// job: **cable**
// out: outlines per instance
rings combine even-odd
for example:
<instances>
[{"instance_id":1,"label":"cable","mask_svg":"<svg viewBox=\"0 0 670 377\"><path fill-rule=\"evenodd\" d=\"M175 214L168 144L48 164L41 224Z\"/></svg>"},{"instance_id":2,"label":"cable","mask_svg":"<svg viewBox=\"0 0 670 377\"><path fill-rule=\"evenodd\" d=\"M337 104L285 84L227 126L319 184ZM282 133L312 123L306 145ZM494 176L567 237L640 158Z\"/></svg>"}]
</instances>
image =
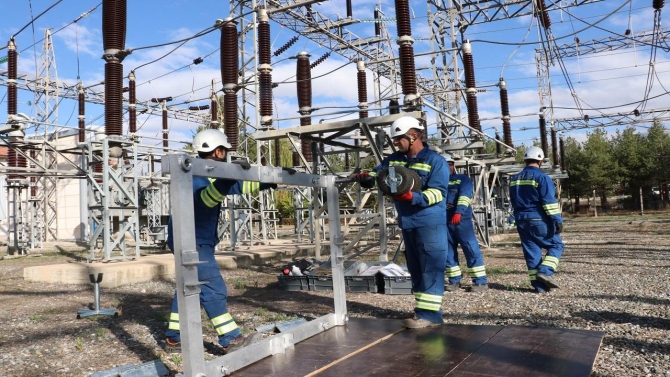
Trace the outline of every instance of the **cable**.
<instances>
[{"instance_id":1,"label":"cable","mask_svg":"<svg viewBox=\"0 0 670 377\"><path fill-rule=\"evenodd\" d=\"M624 38L629 39L638 43L651 46L660 47L653 43L646 42L632 38L629 36L620 34L604 28L598 26L596 25L605 19L602 19L595 23L591 24L564 9L562 10L572 17L585 24L589 26L585 29L583 29L575 33L566 36L571 36L576 34L591 27L593 27L602 31ZM624 3L621 7L617 8L617 10L622 8L627 3ZM548 0L553 3L551 4L557 5L552 0ZM668 50L662 47L666 53ZM629 2L630 0L626 1Z\"/></svg>"},{"instance_id":2,"label":"cable","mask_svg":"<svg viewBox=\"0 0 670 377\"><path fill-rule=\"evenodd\" d=\"M567 38L573 36L591 28L592 27L597 27L596 25L600 23L619 11L622 8L632 0L626 0L623 4L596 22L592 24L587 24L589 26L572 33L556 38L554 38L555 41ZM513 42L505 42L485 40L480 40L476 39L474 40L470 40L471 43L477 42L482 43L494 44L503 45L535 45L543 42L527 42L523 43Z\"/></svg>"},{"instance_id":3,"label":"cable","mask_svg":"<svg viewBox=\"0 0 670 377\"><path fill-rule=\"evenodd\" d=\"M103 4L99 2L99 4L87 11L83 13L74 20L52 33L52 36L64 29L68 27L74 23L76 23L96 10ZM43 37L42 39L34 43L33 45L29 46L19 52L21 53L31 48L38 43L42 42L44 39Z\"/></svg>"},{"instance_id":4,"label":"cable","mask_svg":"<svg viewBox=\"0 0 670 377\"><path fill-rule=\"evenodd\" d=\"M10 39L14 39L19 34L29 26L33 26L34 28L34 22L47 12L60 3L63 0L58 0L58 1L49 7L37 16L38 17L32 18L32 16L31 17L31 21L20 29L19 31L10 37ZM30 3L31 15L32 15L32 5L30 1L28 2Z\"/></svg>"},{"instance_id":5,"label":"cable","mask_svg":"<svg viewBox=\"0 0 670 377\"><path fill-rule=\"evenodd\" d=\"M501 68L500 75L499 77L503 78L503 72L507 63L521 47L521 45L518 45L514 50L508 57L503 64ZM526 34L522 40L522 42L524 42L530 33L531 30L533 26L534 18L531 18L531 21L527 29L527 30Z\"/></svg>"},{"instance_id":6,"label":"cable","mask_svg":"<svg viewBox=\"0 0 670 377\"><path fill-rule=\"evenodd\" d=\"M634 105L640 103L640 101L636 101L636 102L606 107L592 108L589 110L604 110L622 107ZM647 98L647 100L653 99L661 97L670 93L670 92L665 92L660 94L652 97ZM565 107L553 106L554 109L563 109L574 110L578 108L569 107Z\"/></svg>"},{"instance_id":7,"label":"cable","mask_svg":"<svg viewBox=\"0 0 670 377\"><path fill-rule=\"evenodd\" d=\"M196 58L193 62L189 64L173 70L152 79L150 79L141 83L136 84L136 87L146 84L152 81L166 76L188 67L202 63L202 61L218 51L219 51L219 47L217 49L206 55L202 58L200 57ZM198 61L197 63L195 62Z\"/></svg>"},{"instance_id":8,"label":"cable","mask_svg":"<svg viewBox=\"0 0 670 377\"><path fill-rule=\"evenodd\" d=\"M341 66L323 74L318 76L314 76L310 78L310 80L314 80L314 79L322 77L332 73L350 64L355 63L353 62L347 62ZM295 81L283 81L276 83L278 84L282 84L297 83L300 81L305 81L303 80L297 80ZM289 78L289 79L295 77L295 75L290 77Z\"/></svg>"}]
</instances>

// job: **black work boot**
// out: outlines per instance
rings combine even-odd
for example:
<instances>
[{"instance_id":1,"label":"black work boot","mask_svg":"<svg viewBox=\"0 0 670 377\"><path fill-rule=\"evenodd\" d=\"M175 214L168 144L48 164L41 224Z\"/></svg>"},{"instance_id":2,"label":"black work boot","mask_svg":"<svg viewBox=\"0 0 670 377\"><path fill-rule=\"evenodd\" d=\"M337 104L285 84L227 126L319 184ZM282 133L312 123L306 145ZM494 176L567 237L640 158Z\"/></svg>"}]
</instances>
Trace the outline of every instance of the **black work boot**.
<instances>
[{"instance_id":1,"label":"black work boot","mask_svg":"<svg viewBox=\"0 0 670 377\"><path fill-rule=\"evenodd\" d=\"M459 290L461 286L460 287L460 282L456 283L446 283L445 286L444 290L447 292L453 292Z\"/></svg>"},{"instance_id":2,"label":"black work boot","mask_svg":"<svg viewBox=\"0 0 670 377\"><path fill-rule=\"evenodd\" d=\"M552 277L543 273L539 273L536 275L536 279L547 287L551 289L555 288L559 288L559 287L554 281Z\"/></svg>"}]
</instances>

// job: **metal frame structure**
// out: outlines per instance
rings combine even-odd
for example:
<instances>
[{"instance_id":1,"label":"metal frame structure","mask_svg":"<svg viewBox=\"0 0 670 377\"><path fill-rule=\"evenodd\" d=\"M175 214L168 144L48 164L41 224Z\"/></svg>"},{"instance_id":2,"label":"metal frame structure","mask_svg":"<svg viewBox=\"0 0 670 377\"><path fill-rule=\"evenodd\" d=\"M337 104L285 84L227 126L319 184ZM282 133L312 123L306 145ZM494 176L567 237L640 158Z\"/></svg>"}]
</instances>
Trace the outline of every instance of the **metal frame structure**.
<instances>
[{"instance_id":1,"label":"metal frame structure","mask_svg":"<svg viewBox=\"0 0 670 377\"><path fill-rule=\"evenodd\" d=\"M212 360L206 361L204 357L204 347L202 341L202 328L199 296L201 283L198 279L197 267L199 263L193 226L194 219L193 198L193 176L282 184L325 189L331 198L338 196L335 177L302 173L290 173L277 167L253 167L248 170L242 170L232 164L196 159L184 154L168 154L162 158L163 173L170 175L170 198L172 203L182 203L178 206L173 206L171 212L173 219L174 233L176 280L182 344L183 371L185 376L224 376L271 355L285 352L299 342L335 326L343 326L347 320L347 316L344 277L344 259L342 255L343 238L340 228L338 200L328 200L328 213L334 296L334 312L323 316L278 335Z\"/></svg>"},{"instance_id":2,"label":"metal frame structure","mask_svg":"<svg viewBox=\"0 0 670 377\"><path fill-rule=\"evenodd\" d=\"M89 240L89 261L101 260L105 261L131 259L140 258L139 220L139 182L138 175L135 170L138 166L137 144L122 137L114 136L108 136L102 140L91 142L88 146L88 168L94 172L96 166L102 166L101 175L93 174L93 179L89 179L88 202L89 224L92 229ZM116 163L111 165L112 158L110 152L111 145L124 149L124 155L115 159ZM126 233L131 233L134 242L133 253L128 253L131 249L126 242ZM102 245L102 256L96 255L97 247L101 237ZM113 255L118 248L120 255ZM114 235L115 223L118 224Z\"/></svg>"}]
</instances>

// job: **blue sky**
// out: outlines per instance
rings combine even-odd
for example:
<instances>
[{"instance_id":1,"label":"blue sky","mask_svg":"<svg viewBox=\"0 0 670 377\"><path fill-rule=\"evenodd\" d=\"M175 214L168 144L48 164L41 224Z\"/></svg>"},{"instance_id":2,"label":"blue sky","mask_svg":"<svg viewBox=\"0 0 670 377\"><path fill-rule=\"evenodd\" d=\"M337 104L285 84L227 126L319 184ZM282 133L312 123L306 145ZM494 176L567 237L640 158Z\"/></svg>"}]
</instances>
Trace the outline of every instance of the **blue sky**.
<instances>
[{"instance_id":1,"label":"blue sky","mask_svg":"<svg viewBox=\"0 0 670 377\"><path fill-rule=\"evenodd\" d=\"M499 92L495 85L501 76L507 80L515 144L530 144L538 134L536 114L539 110L538 84L534 56L538 44L512 45L538 41L537 21L528 16L470 26L465 36L474 41L472 45L478 87L487 87L487 92L478 94L479 112L485 132L492 134L494 126L501 130ZM170 96L175 98L171 105L188 102L192 105L206 105L212 80L221 81L218 50L220 33L216 31L187 43L168 56L136 71L139 100ZM634 49L615 51L563 60L577 97L592 108L608 107L640 101L644 96L649 66L650 46L639 45ZM229 4L223 1L207 0L192 1L167 0L159 2L128 1L126 48L144 47L189 37L213 25L215 21L229 16ZM586 28L577 34L582 44L591 39L623 34L629 28L635 33L652 29L654 17L651 1L610 0L550 13L553 34L561 44L574 43L574 37L560 38ZM53 35L58 78L74 85L79 77L87 87L105 79L101 29L102 9L101 5L93 13ZM313 82L313 107L357 106L356 64L346 64L347 60L336 54L312 70ZM101 2L97 0L63 0L29 27L16 36L19 57L19 72L34 75L41 44L30 47L42 38L47 27L55 32ZM31 14L37 16L57 0L0 0L0 8L12 10L0 12L0 46L4 46L19 29L30 22ZM295 60L285 59L303 50L311 54L312 61L329 51L302 37L287 51L273 59L273 82L291 81L295 71ZM411 1L413 37L417 40L414 48L416 53L430 51L425 1ZM282 84L274 90L274 118L295 118L298 110L295 84ZM649 96L660 95L670 89L670 54L659 49L656 56L655 75ZM553 101L555 107L575 107L575 103L557 64L551 70ZM393 2L356 0L353 9L353 18L368 20L373 17L373 8L378 5L388 18L396 17ZM174 45L135 51L123 61L125 73L172 50ZM170 119L170 140L188 141L197 124ZM140 135L160 138L161 116L139 116ZM346 16L345 1L331 0L314 6L320 13L333 19ZM63 101L59 107L59 124L76 127L76 102ZM271 21L273 52L293 36L294 32ZM374 25L370 21L350 25L347 29L361 37L374 36ZM32 93L19 91L19 111L32 116L35 110L26 103L35 101ZM103 125L102 106L87 105L87 123ZM6 120L6 87L0 87L0 121ZM648 102L646 109L667 107L667 95ZM555 118L578 117L575 110L556 109ZM298 126L298 119L277 121L279 128ZM416 67L428 67L430 56L417 57ZM589 27L575 17L592 23L604 19L597 25L605 30ZM585 130L566 133L583 141ZM635 104L605 111L633 111ZM369 101L373 100L371 74L368 70ZM393 39L396 35L394 22L386 24ZM205 58L202 64L186 66L199 57ZM313 122L330 117L314 114ZM146 139L146 144L161 144L158 140ZM512 43L505 45L480 41ZM0 72L8 67L0 63ZM0 56L6 55L6 50L0 50Z\"/></svg>"}]
</instances>

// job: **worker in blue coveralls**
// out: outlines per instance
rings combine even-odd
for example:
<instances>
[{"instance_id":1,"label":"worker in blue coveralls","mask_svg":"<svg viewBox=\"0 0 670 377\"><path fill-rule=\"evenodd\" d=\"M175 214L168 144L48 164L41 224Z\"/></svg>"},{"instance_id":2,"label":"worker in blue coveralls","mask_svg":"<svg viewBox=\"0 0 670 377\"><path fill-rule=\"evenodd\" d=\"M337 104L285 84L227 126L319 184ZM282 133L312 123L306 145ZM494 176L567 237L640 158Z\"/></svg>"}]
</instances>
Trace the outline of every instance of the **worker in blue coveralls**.
<instances>
[{"instance_id":1,"label":"worker in blue coveralls","mask_svg":"<svg viewBox=\"0 0 670 377\"><path fill-rule=\"evenodd\" d=\"M527 149L524 158L526 166L523 170L512 177L510 183L510 199L513 207L516 225L520 238L531 284L537 293L544 293L553 288L559 288L553 277L564 249L564 244L560 235L563 229L563 221L555 193L554 183L549 176L540 170L545 154L541 148L534 146ZM543 249L548 250L543 259Z\"/></svg>"},{"instance_id":2,"label":"worker in blue coveralls","mask_svg":"<svg viewBox=\"0 0 670 377\"><path fill-rule=\"evenodd\" d=\"M200 285L200 302L218 335L218 342L224 352L229 352L233 349L244 345L250 338L245 339L227 308L227 288L215 259L215 248L219 241L217 230L222 201L226 195L253 193L263 189L276 188L276 184L265 184L257 182L222 179L211 179L193 176L194 204L194 226L198 256L200 263L197 267L199 281L207 283ZM223 131L218 129L207 129L200 132L194 137L193 148L201 159L225 162L227 153L232 147ZM168 348L177 348L180 344L180 333L177 294L174 294L168 328L165 334ZM172 220L168 225L168 245L174 253ZM249 163L244 160L239 164L244 169L250 169ZM183 232L190 231L187 229L177 229Z\"/></svg>"},{"instance_id":3,"label":"worker in blue coveralls","mask_svg":"<svg viewBox=\"0 0 670 377\"><path fill-rule=\"evenodd\" d=\"M468 272L472 280L470 292L484 292L489 288L483 256L477 240L475 234L472 216L471 200L473 195L473 186L472 181L466 174L457 174L453 157L448 155L446 160L450 168L450 176L446 203L447 211L447 225L449 233L447 261L445 271L448 281L445 290L451 292L459 289L462 276L462 272L458 261L457 247L460 243L467 263Z\"/></svg>"},{"instance_id":4,"label":"worker in blue coveralls","mask_svg":"<svg viewBox=\"0 0 670 377\"><path fill-rule=\"evenodd\" d=\"M397 166L404 166L416 172L421 178L421 191L410 191L399 193L393 197L398 216L398 224L402 231L405 244L405 255L415 297L415 307L413 317L403 320L403 326L407 328L421 328L443 324L441 305L444 291L444 267L446 262L447 246L446 211L445 199L449 178L449 170L446 162L442 156L428 147L422 140L423 128L420 122L412 117L400 117L391 124L391 136L397 151L384 159L381 164L371 171L357 174L353 177L364 187L370 188L374 186L376 176L379 171Z\"/></svg>"}]
</instances>

